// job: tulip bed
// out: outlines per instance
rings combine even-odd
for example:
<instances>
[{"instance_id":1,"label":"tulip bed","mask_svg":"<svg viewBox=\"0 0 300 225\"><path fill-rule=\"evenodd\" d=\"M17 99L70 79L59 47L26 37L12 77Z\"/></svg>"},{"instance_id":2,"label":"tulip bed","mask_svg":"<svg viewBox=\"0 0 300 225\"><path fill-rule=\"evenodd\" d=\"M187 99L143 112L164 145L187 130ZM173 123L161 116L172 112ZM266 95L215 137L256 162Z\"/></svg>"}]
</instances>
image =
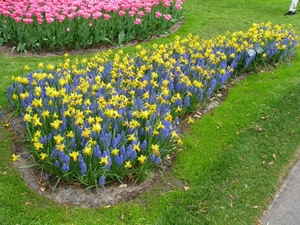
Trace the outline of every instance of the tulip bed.
<instances>
[{"instance_id":1,"label":"tulip bed","mask_svg":"<svg viewBox=\"0 0 300 225\"><path fill-rule=\"evenodd\" d=\"M37 51L42 49L61 50L74 48L78 49L101 44L122 44L131 40L135 39L139 40L148 38L156 34L166 33L172 25L182 18L182 5L184 0L150 0L144 1L138 0L134 1L122 0L108 1L110 0L46 0L6 0L0 2L0 45L7 44L11 46L18 51L25 52L30 49Z\"/></svg>"},{"instance_id":2,"label":"tulip bed","mask_svg":"<svg viewBox=\"0 0 300 225\"><path fill-rule=\"evenodd\" d=\"M13 83L8 89L6 96L12 107L20 111L27 131L30 144L29 150L40 166L51 174L70 182L78 181L87 186L102 186L108 182L116 180L122 182L128 175L135 176L139 181L143 181L151 169L160 164L182 143L179 132L176 127L179 115L194 109L197 104L206 102L216 90L220 89L232 75L246 68L254 68L267 63L281 61L291 56L297 43L293 30L284 26L268 24L255 24L246 32L237 32L202 41L198 36L189 35L183 38L177 36L172 43L165 45L153 45L152 50L147 50L138 45L134 56L129 56L120 51L112 56L112 51L96 54L91 59L71 60L66 54L64 61L57 65L47 65L39 64L39 70L13 78Z\"/></svg>"}]
</instances>

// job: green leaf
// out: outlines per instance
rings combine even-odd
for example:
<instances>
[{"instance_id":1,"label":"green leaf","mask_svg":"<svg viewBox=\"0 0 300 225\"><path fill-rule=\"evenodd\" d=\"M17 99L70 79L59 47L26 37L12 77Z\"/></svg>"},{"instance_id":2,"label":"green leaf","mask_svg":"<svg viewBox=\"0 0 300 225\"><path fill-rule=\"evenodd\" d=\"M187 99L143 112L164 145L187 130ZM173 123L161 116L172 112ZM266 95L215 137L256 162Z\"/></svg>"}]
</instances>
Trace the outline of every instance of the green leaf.
<instances>
[{"instance_id":1,"label":"green leaf","mask_svg":"<svg viewBox=\"0 0 300 225\"><path fill-rule=\"evenodd\" d=\"M27 51L25 47L26 45L26 43L19 43L17 47L17 51L19 52L23 52L27 53Z\"/></svg>"},{"instance_id":2,"label":"green leaf","mask_svg":"<svg viewBox=\"0 0 300 225\"><path fill-rule=\"evenodd\" d=\"M118 38L118 44L121 45L123 43L125 36L124 30L123 30L119 33Z\"/></svg>"},{"instance_id":3,"label":"green leaf","mask_svg":"<svg viewBox=\"0 0 300 225\"><path fill-rule=\"evenodd\" d=\"M112 44L114 43L110 40L111 39L106 38L104 38L104 40Z\"/></svg>"},{"instance_id":4,"label":"green leaf","mask_svg":"<svg viewBox=\"0 0 300 225\"><path fill-rule=\"evenodd\" d=\"M35 164L31 164L20 166L19 168L23 169L30 168L35 166L39 166L38 165L36 162Z\"/></svg>"}]
</instances>

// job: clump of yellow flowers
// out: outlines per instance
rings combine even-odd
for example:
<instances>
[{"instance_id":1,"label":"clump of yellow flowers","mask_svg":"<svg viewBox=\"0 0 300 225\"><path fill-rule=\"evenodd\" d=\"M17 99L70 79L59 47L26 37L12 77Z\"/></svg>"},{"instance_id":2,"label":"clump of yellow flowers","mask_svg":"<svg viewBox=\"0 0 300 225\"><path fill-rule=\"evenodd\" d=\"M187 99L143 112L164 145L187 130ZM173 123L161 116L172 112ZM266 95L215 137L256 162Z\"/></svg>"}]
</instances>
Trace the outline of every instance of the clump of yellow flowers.
<instances>
[{"instance_id":1,"label":"clump of yellow flowers","mask_svg":"<svg viewBox=\"0 0 300 225\"><path fill-rule=\"evenodd\" d=\"M88 186L104 185L105 181L114 180L121 180L129 174L136 174L139 179L143 180L147 171L159 164L176 149L175 147L182 142L176 126L178 122L178 116L193 109L196 105L209 99L215 91L224 85L234 72L273 61L280 61L290 56L297 43L293 30L277 25L268 24L255 24L246 32L237 32L202 41L198 36L189 35L183 38L177 36L172 43L165 45L154 45L151 50L144 49L138 44L135 56L128 56L121 50L114 55L109 51L97 54L89 59L76 59L72 61L65 54L65 60L56 66L39 64L39 70L13 78L13 83L8 89L7 98L13 107L21 108L23 120L31 140L30 152L44 169L57 176L65 178L70 183L76 180ZM193 124L194 120L189 118L188 123Z\"/></svg>"}]
</instances>

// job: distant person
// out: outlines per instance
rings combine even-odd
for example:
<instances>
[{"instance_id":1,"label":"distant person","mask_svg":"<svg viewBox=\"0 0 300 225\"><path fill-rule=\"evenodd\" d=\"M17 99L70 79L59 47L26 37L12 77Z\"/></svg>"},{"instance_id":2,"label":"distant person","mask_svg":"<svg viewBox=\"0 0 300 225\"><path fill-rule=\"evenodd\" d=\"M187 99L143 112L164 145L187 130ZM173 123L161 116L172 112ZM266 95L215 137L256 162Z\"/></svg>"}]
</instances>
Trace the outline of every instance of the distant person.
<instances>
[{"instance_id":1,"label":"distant person","mask_svg":"<svg viewBox=\"0 0 300 225\"><path fill-rule=\"evenodd\" d=\"M289 11L285 14L285 16L288 15L294 15L296 12L297 5L299 1L300 0L291 0Z\"/></svg>"}]
</instances>

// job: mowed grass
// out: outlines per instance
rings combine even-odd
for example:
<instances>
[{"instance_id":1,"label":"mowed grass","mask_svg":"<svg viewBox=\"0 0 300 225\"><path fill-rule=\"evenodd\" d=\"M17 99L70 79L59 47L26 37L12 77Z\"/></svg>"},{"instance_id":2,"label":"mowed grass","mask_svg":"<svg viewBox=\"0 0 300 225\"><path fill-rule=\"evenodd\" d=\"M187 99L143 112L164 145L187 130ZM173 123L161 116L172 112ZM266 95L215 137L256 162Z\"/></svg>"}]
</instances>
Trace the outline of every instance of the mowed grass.
<instances>
[{"instance_id":1,"label":"mowed grass","mask_svg":"<svg viewBox=\"0 0 300 225\"><path fill-rule=\"evenodd\" d=\"M241 82L236 82L224 102L211 113L204 116L190 127L190 131L184 135L184 149L178 153L174 166L167 178L177 177L184 180L189 190L178 189L161 194L159 186L153 188L134 201L126 202L107 208L90 209L56 204L32 191L25 185L11 161L12 138L10 132L1 124L0 131L0 224L255 224L264 211L292 165L297 159L300 140L300 88L300 64L299 49L295 58L289 63L285 62L276 69L258 74L253 73ZM175 35L183 36L190 32L207 38L223 34L228 30L233 31L248 29L252 23L266 22L292 24L297 34L300 32L299 15L284 18L289 3L282 0L273 2L265 1L207 1L187 0L184 6L186 19L183 25L174 35L142 44L148 46L154 43L166 43L173 40ZM0 54L1 81L0 86L0 104L3 110L9 109L5 99L6 88L11 84L11 76L20 74L24 65L28 65L32 69L36 69L38 62L57 64L63 56L48 57L30 56L8 56ZM128 47L123 50L133 54L135 47ZM78 57L91 57L92 53Z\"/></svg>"}]
</instances>

